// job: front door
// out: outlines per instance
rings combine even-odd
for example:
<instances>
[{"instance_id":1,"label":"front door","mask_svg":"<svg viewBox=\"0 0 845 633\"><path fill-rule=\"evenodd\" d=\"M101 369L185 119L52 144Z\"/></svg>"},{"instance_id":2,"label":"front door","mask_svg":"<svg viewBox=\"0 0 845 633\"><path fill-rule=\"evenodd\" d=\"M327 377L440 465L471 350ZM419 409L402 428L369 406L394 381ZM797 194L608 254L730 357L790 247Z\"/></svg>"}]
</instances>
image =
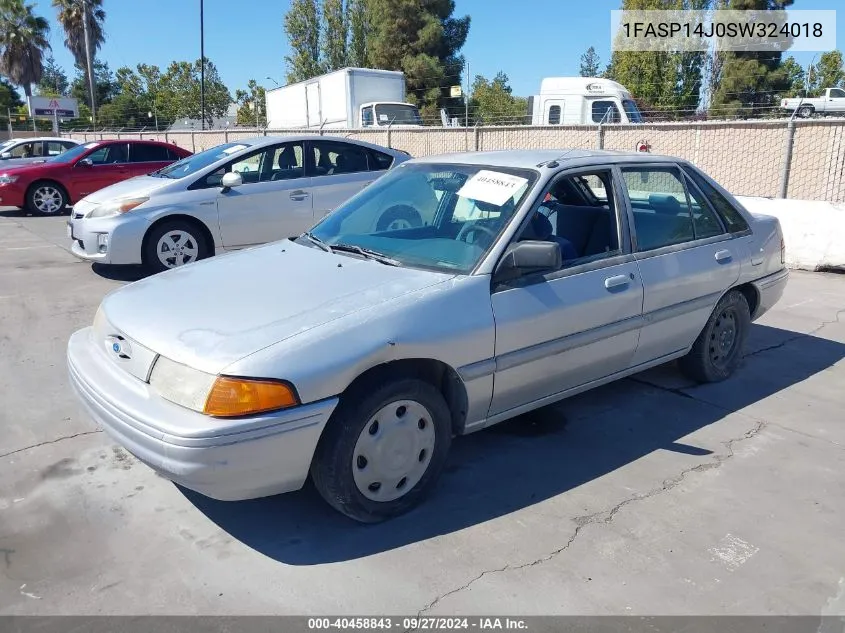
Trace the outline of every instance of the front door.
<instances>
[{"instance_id":1,"label":"front door","mask_svg":"<svg viewBox=\"0 0 845 633\"><path fill-rule=\"evenodd\" d=\"M564 392L629 368L637 346L643 297L643 286L624 229L626 220L617 203L619 195L611 168L566 173L551 183L542 203L534 212L536 224L526 226L519 239L539 239L559 242L565 258L562 269L528 276L502 288L494 287L491 299L496 325L496 362L494 391L490 412L490 417L545 399L550 401Z\"/></svg>"},{"instance_id":2,"label":"front door","mask_svg":"<svg viewBox=\"0 0 845 633\"><path fill-rule=\"evenodd\" d=\"M72 177L68 180L72 189L69 193L74 201L110 185L128 178L132 175L130 168L128 152L128 143L112 143L95 149L74 164ZM90 159L91 165L81 164L81 160Z\"/></svg>"},{"instance_id":3,"label":"front door","mask_svg":"<svg viewBox=\"0 0 845 633\"><path fill-rule=\"evenodd\" d=\"M721 295L738 280L743 252L739 240L734 240L701 194L694 189L675 165L626 166L621 169L636 247L636 256L645 288L643 311L644 324L634 363L639 364L679 352L694 343Z\"/></svg>"},{"instance_id":4,"label":"front door","mask_svg":"<svg viewBox=\"0 0 845 633\"><path fill-rule=\"evenodd\" d=\"M220 190L217 196L217 206L221 238L225 248L237 248L265 243L299 235L313 224L312 198L310 180L304 173L304 148L302 142L292 142L267 147L241 157L206 178L212 179L208 185L218 187L224 173L232 171L241 174L242 184L227 191Z\"/></svg>"},{"instance_id":5,"label":"front door","mask_svg":"<svg viewBox=\"0 0 845 633\"><path fill-rule=\"evenodd\" d=\"M381 174L370 171L370 164L373 160L365 147L338 141L308 141L307 167L311 176L311 186L313 191L315 220L319 220L372 182ZM373 163L372 167L381 170L378 165Z\"/></svg>"}]
</instances>

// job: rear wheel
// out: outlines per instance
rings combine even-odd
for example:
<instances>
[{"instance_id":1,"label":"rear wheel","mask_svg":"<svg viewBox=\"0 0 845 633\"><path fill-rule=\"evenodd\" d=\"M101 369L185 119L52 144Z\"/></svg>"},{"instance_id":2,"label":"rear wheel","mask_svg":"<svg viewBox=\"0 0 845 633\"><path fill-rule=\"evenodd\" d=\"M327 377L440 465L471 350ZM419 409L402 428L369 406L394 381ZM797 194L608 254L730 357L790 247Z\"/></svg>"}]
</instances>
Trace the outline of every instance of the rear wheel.
<instances>
[{"instance_id":1,"label":"rear wheel","mask_svg":"<svg viewBox=\"0 0 845 633\"><path fill-rule=\"evenodd\" d=\"M807 118L811 117L814 111L813 107L809 105L804 105L800 107L797 112L797 115L802 118Z\"/></svg>"},{"instance_id":2,"label":"rear wheel","mask_svg":"<svg viewBox=\"0 0 845 633\"><path fill-rule=\"evenodd\" d=\"M62 213L68 205L68 196L62 187L57 183L49 181L40 181L32 185L27 193L26 199L27 207L30 211L43 215L51 215Z\"/></svg>"},{"instance_id":3,"label":"rear wheel","mask_svg":"<svg viewBox=\"0 0 845 633\"><path fill-rule=\"evenodd\" d=\"M716 382L728 378L740 363L745 342L751 323L749 306L745 296L737 290L731 290L720 300L689 353L679 360L680 370L690 378L699 382Z\"/></svg>"},{"instance_id":4,"label":"rear wheel","mask_svg":"<svg viewBox=\"0 0 845 633\"><path fill-rule=\"evenodd\" d=\"M145 266L153 272L159 272L192 263L208 256L209 250L205 237L195 224L179 220L174 220L159 225L153 228L146 238L143 253L143 261Z\"/></svg>"},{"instance_id":5,"label":"rear wheel","mask_svg":"<svg viewBox=\"0 0 845 633\"><path fill-rule=\"evenodd\" d=\"M429 383L415 379L405 379L384 385L367 395L363 390L342 399L318 445L311 468L312 479L321 496L335 509L360 522L373 523L404 513L419 503L432 486L444 466L451 442L451 417L447 404L438 390Z\"/></svg>"}]
</instances>

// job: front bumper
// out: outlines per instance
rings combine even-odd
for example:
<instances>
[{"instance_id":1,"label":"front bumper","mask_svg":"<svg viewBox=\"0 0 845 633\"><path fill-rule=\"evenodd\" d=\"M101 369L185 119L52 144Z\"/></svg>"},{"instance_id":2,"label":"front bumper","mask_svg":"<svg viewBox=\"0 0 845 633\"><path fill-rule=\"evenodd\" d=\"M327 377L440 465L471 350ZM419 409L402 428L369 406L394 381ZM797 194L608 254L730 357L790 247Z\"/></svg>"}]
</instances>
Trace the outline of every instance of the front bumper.
<instances>
[{"instance_id":1,"label":"front bumper","mask_svg":"<svg viewBox=\"0 0 845 633\"><path fill-rule=\"evenodd\" d=\"M19 182L4 185L0 185L0 206L6 206L22 208L26 207L25 195L26 187Z\"/></svg>"},{"instance_id":2,"label":"front bumper","mask_svg":"<svg viewBox=\"0 0 845 633\"><path fill-rule=\"evenodd\" d=\"M272 414L233 420L218 419L195 412L164 400L146 383L125 372L107 357L104 347L93 340L94 330L90 327L75 332L69 340L67 357L71 384L89 414L113 439L144 463L166 478L185 487L217 500L243 500L297 490L304 484L319 437L338 401L333 398Z\"/></svg>"},{"instance_id":3,"label":"front bumper","mask_svg":"<svg viewBox=\"0 0 845 633\"><path fill-rule=\"evenodd\" d=\"M752 285L756 288L759 299L757 307L751 319L756 320L764 314L776 304L781 298L788 281L789 275L789 269L784 268L779 271L752 282Z\"/></svg>"},{"instance_id":4,"label":"front bumper","mask_svg":"<svg viewBox=\"0 0 845 633\"><path fill-rule=\"evenodd\" d=\"M73 212L67 222L67 235L72 241L71 252L81 259L107 264L130 265L142 263L142 245L144 236L151 223L141 216L122 215L105 218L76 218ZM104 245L101 236L106 236Z\"/></svg>"}]
</instances>

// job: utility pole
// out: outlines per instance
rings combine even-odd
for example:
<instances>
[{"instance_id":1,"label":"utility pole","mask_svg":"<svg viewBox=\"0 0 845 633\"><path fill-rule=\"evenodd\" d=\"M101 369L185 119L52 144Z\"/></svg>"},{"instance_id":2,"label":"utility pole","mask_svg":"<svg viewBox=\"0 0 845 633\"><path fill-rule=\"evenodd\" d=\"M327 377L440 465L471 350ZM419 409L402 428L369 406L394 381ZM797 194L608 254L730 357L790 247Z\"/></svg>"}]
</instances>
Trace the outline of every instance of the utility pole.
<instances>
[{"instance_id":1,"label":"utility pole","mask_svg":"<svg viewBox=\"0 0 845 633\"><path fill-rule=\"evenodd\" d=\"M205 130L205 78L204 35L204 0L200 0L200 17L201 61L201 90L200 94L201 98L201 108L202 130Z\"/></svg>"},{"instance_id":2,"label":"utility pole","mask_svg":"<svg viewBox=\"0 0 845 633\"><path fill-rule=\"evenodd\" d=\"M89 23L89 13L88 0L82 0L83 16L83 24L85 45L86 61L86 65L89 83L89 87L91 103L91 113L92 127L96 127L96 106L95 83L94 77L90 42Z\"/></svg>"},{"instance_id":3,"label":"utility pole","mask_svg":"<svg viewBox=\"0 0 845 633\"><path fill-rule=\"evenodd\" d=\"M469 72L470 66L469 61L467 61L466 66L466 73L467 79L466 83L467 87L465 97L465 127L469 126L468 108L469 104L470 78Z\"/></svg>"}]
</instances>

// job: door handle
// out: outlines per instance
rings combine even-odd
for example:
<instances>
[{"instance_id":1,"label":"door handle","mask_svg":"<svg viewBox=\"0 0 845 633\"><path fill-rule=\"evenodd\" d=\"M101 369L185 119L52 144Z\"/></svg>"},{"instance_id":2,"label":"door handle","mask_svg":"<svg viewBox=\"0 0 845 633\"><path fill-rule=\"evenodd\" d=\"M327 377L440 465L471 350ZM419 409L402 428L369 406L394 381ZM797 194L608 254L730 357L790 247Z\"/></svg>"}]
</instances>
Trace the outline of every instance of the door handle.
<instances>
[{"instance_id":1,"label":"door handle","mask_svg":"<svg viewBox=\"0 0 845 633\"><path fill-rule=\"evenodd\" d=\"M715 253L715 258L718 263L726 263L732 260L732 256L729 250L720 250Z\"/></svg>"},{"instance_id":2,"label":"door handle","mask_svg":"<svg viewBox=\"0 0 845 633\"><path fill-rule=\"evenodd\" d=\"M606 278L604 284L606 289L611 290L615 288L623 288L628 286L629 282L629 277L626 275L619 275L608 278Z\"/></svg>"},{"instance_id":3,"label":"door handle","mask_svg":"<svg viewBox=\"0 0 845 633\"><path fill-rule=\"evenodd\" d=\"M291 200L300 201L304 200L310 195L308 192L301 190L296 190L291 192L289 196Z\"/></svg>"}]
</instances>

